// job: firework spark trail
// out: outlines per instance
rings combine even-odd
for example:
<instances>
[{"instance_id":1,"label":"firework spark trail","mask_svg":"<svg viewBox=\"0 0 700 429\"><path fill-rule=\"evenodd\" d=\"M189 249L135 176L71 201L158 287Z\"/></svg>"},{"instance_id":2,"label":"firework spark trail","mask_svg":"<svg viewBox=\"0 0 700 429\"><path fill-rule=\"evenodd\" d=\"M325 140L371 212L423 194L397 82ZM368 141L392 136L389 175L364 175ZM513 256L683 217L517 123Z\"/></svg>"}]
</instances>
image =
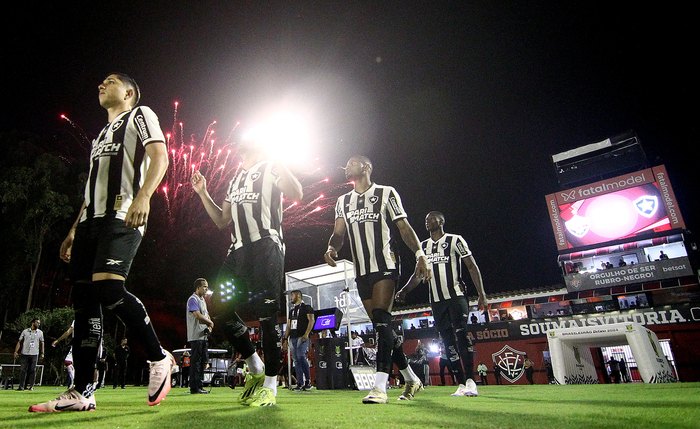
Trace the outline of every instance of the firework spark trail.
<instances>
[{"instance_id":1,"label":"firework spark trail","mask_svg":"<svg viewBox=\"0 0 700 429\"><path fill-rule=\"evenodd\" d=\"M179 102L177 101L174 102L173 120L173 124L171 130L175 130L177 122L178 108Z\"/></svg>"},{"instance_id":2,"label":"firework spark trail","mask_svg":"<svg viewBox=\"0 0 700 429\"><path fill-rule=\"evenodd\" d=\"M67 116L61 113L60 118L68 122L72 129L78 133L78 137L77 139L79 143L86 143L89 149L91 142L84 130Z\"/></svg>"}]
</instances>

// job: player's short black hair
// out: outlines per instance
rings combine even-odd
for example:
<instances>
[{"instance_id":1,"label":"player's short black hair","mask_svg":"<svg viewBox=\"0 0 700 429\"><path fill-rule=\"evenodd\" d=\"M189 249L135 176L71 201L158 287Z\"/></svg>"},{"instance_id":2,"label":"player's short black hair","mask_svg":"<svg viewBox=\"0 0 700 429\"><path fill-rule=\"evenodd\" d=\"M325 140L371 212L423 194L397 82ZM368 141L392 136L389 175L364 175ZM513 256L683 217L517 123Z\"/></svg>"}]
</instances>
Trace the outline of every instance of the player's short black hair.
<instances>
[{"instance_id":1,"label":"player's short black hair","mask_svg":"<svg viewBox=\"0 0 700 429\"><path fill-rule=\"evenodd\" d=\"M134 79L128 75L124 73L118 72L113 72L109 75L116 75L122 82L131 87L134 91L134 96L132 106L133 107L137 106L140 100L140 89L138 85Z\"/></svg>"},{"instance_id":2,"label":"player's short black hair","mask_svg":"<svg viewBox=\"0 0 700 429\"><path fill-rule=\"evenodd\" d=\"M203 278L199 278L195 280L193 285L194 289L195 290L199 288L202 284L207 283L208 283L206 279Z\"/></svg>"}]
</instances>

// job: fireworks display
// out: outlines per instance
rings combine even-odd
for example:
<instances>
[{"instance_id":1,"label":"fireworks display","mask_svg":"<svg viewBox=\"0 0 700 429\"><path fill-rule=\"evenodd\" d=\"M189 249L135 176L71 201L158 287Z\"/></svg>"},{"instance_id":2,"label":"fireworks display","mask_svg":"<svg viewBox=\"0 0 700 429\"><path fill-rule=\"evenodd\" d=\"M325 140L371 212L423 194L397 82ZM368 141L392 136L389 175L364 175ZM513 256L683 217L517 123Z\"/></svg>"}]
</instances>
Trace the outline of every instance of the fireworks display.
<instances>
[{"instance_id":1,"label":"fireworks display","mask_svg":"<svg viewBox=\"0 0 700 429\"><path fill-rule=\"evenodd\" d=\"M179 103L175 102L170 130L164 130L167 144L170 163L165 177L157 190L157 198L161 198L166 208L166 222L169 226L183 230L188 230L192 223L206 217L203 207L190 182L193 173L198 170L206 179L209 193L217 204L221 205L227 186L242 164L238 151L237 132L242 125L238 121L222 138L218 133L216 120L210 123L202 136L186 131L185 123L179 117ZM317 158L301 166L290 167L303 186L304 196L302 201L291 201L284 198L283 221L285 236L305 236L309 228L322 226L332 228L333 220L332 210L339 195L348 191L352 185L345 182L333 184L327 175L338 168L325 166ZM68 123L81 144L90 142L84 131L63 113L60 118Z\"/></svg>"},{"instance_id":2,"label":"fireworks display","mask_svg":"<svg viewBox=\"0 0 700 429\"><path fill-rule=\"evenodd\" d=\"M186 137L185 125L178 116L179 103L174 104L172 128L166 134L170 163L167 174L158 191L165 200L170 221L180 225L184 225L203 211L200 201L190 185L190 178L195 171L200 171L207 181L207 189L216 203L221 204L227 187L241 165L238 149L238 142L234 137L241 123L237 121L225 138L219 138L216 128L216 120L210 123L200 139L194 133ZM333 210L337 198L340 194L348 191L351 185L347 183L331 184L329 178L322 175L330 169L321 166L317 158L310 164L304 166L303 171L298 167L291 168L303 186L304 196L302 201L284 200L283 219L285 234L303 235L302 227L333 224L333 216L327 212Z\"/></svg>"}]
</instances>

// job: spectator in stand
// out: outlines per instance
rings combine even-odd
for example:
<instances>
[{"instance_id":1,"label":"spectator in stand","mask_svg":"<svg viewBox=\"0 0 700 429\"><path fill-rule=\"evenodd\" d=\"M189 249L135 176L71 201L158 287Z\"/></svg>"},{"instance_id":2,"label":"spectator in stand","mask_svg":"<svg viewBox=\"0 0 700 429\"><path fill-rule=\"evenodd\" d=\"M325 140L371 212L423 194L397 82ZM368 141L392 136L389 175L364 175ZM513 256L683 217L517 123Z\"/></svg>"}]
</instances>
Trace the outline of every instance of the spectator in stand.
<instances>
[{"instance_id":1,"label":"spectator in stand","mask_svg":"<svg viewBox=\"0 0 700 429\"><path fill-rule=\"evenodd\" d=\"M488 385L487 376L487 366L482 362L481 361L477 367L477 371L480 377L481 383L483 385Z\"/></svg>"}]
</instances>

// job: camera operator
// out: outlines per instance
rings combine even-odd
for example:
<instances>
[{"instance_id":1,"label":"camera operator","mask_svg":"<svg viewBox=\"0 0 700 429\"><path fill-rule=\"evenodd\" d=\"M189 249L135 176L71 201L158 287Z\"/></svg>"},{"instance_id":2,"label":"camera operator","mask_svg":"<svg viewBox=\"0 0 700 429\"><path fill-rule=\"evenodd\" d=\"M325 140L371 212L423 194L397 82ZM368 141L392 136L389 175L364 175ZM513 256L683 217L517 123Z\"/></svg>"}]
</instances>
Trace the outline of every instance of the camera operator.
<instances>
[{"instance_id":1,"label":"camera operator","mask_svg":"<svg viewBox=\"0 0 700 429\"><path fill-rule=\"evenodd\" d=\"M194 281L194 291L187 301L187 335L191 350L189 385L191 394L205 394L210 393L203 389L203 373L208 360L208 336L213 329L214 325L209 316L205 299L208 291L208 281L203 278L199 278Z\"/></svg>"}]
</instances>

